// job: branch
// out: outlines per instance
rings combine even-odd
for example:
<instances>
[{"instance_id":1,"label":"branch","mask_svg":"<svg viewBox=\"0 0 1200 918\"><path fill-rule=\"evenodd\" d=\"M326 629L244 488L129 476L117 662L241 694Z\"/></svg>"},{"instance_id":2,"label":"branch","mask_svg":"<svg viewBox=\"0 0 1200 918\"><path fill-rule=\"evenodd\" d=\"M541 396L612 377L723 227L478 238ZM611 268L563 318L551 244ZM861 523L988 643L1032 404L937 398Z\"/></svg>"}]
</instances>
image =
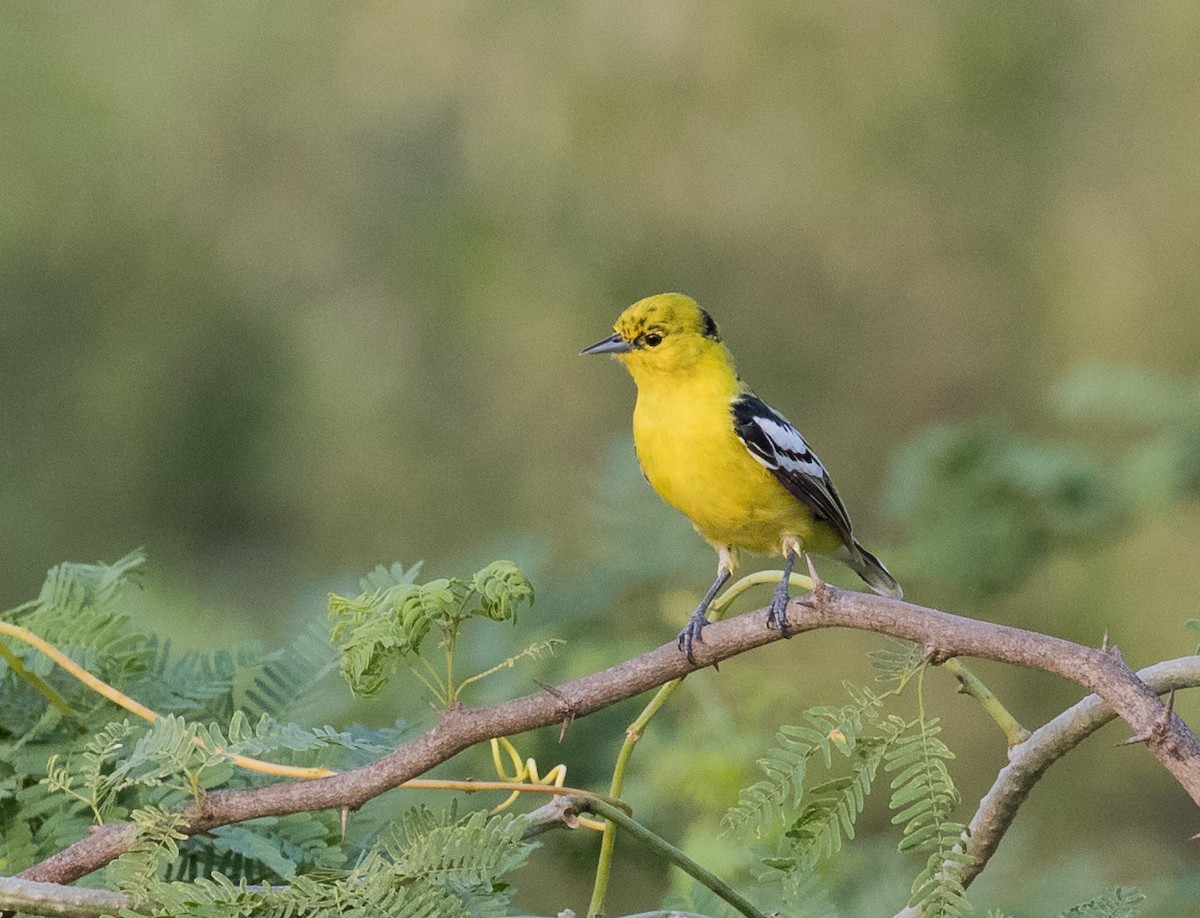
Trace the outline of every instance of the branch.
<instances>
[{"instance_id":1,"label":"branch","mask_svg":"<svg viewBox=\"0 0 1200 918\"><path fill-rule=\"evenodd\" d=\"M697 666L690 665L673 642L605 670L532 695L484 708L459 706L445 713L437 725L371 764L334 776L249 789L216 791L185 810L182 831L190 836L223 825L261 817L322 809L355 809L475 744L582 717L707 666L780 639L780 632L764 627L764 609L711 625L696 649ZM894 600L850 592L823 585L817 593L791 603L789 635L829 627L857 628L909 640L927 647L934 660L969 655L1052 672L1079 683L1112 706L1137 735L1145 734L1150 751L1200 804L1200 743L1179 717L1169 713L1153 691L1136 677L1114 649L1107 652L1021 629L968 619ZM24 879L68 883L113 861L136 841L130 823L96 827L89 836L19 874Z\"/></svg>"},{"instance_id":2,"label":"branch","mask_svg":"<svg viewBox=\"0 0 1200 918\"><path fill-rule=\"evenodd\" d=\"M16 912L32 915L68 915L74 918L97 918L114 915L125 909L134 909L134 903L130 898L120 893L98 890L77 888L10 877L0 877L0 912Z\"/></svg>"},{"instance_id":3,"label":"branch","mask_svg":"<svg viewBox=\"0 0 1200 918\"><path fill-rule=\"evenodd\" d=\"M985 867L1033 787L1048 768L1088 737L1117 716L1112 707L1093 694L1088 696L1034 732L1026 742L1011 750L1009 764L1000 770L994 783L982 799L969 827L970 835L967 851L975 860L963 873L963 884L969 884ZM1200 685L1200 657L1192 656L1155 664L1141 670L1136 674L1153 692L1160 694L1172 690Z\"/></svg>"},{"instance_id":4,"label":"branch","mask_svg":"<svg viewBox=\"0 0 1200 918\"><path fill-rule=\"evenodd\" d=\"M969 826L966 851L974 860L964 868L956 862L945 866L958 872L964 886L968 886L984 870L1029 794L1048 768L1117 716L1112 707L1092 693L1031 734L1027 740L1009 750L1009 764L1000 770L992 786L981 800ZM1156 695L1183 688L1200 686L1200 656L1190 656L1152 665L1139 671L1137 675ZM896 918L918 918L923 913L919 908L908 907L897 913Z\"/></svg>"},{"instance_id":5,"label":"branch","mask_svg":"<svg viewBox=\"0 0 1200 918\"><path fill-rule=\"evenodd\" d=\"M1031 734L1025 729L981 680L961 662L955 659L949 659L943 664L943 668L954 675L959 683L959 692L974 697L1004 733L1010 749L1027 740Z\"/></svg>"},{"instance_id":6,"label":"branch","mask_svg":"<svg viewBox=\"0 0 1200 918\"><path fill-rule=\"evenodd\" d=\"M140 910L129 897L119 893L29 881L11 877L0 877L0 912L18 911L23 914L45 916L68 916L72 918L106 918L122 911L135 914ZM625 918L707 918L698 914L671 909L639 913ZM249 887L254 891L271 891L264 887ZM524 918L538 918L538 916L524 916Z\"/></svg>"},{"instance_id":7,"label":"branch","mask_svg":"<svg viewBox=\"0 0 1200 918\"><path fill-rule=\"evenodd\" d=\"M577 798L576 803L577 810L594 813L619 826L624 831L636 838L710 890L747 918L767 918L764 914L722 880L686 856L683 852L635 821L621 810L597 798Z\"/></svg>"}]
</instances>

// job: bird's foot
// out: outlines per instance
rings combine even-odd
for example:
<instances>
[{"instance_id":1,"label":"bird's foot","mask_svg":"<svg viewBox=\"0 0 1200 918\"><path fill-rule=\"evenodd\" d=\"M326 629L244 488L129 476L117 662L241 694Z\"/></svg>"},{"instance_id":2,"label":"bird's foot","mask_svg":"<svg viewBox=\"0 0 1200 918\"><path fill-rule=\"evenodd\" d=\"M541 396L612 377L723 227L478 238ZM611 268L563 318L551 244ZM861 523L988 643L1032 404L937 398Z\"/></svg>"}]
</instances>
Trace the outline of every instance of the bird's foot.
<instances>
[{"instance_id":1,"label":"bird's foot","mask_svg":"<svg viewBox=\"0 0 1200 918\"><path fill-rule=\"evenodd\" d=\"M693 654L693 646L694 642L703 643L702 629L710 623L702 610L698 610L692 614L684 628L679 634L677 639L678 647L685 655L689 663L695 665L695 660Z\"/></svg>"},{"instance_id":2,"label":"bird's foot","mask_svg":"<svg viewBox=\"0 0 1200 918\"><path fill-rule=\"evenodd\" d=\"M766 621L767 628L773 630L779 630L783 637L788 638L787 605L789 601L788 585L786 580L779 583L774 590L773 597L768 609Z\"/></svg>"}]
</instances>

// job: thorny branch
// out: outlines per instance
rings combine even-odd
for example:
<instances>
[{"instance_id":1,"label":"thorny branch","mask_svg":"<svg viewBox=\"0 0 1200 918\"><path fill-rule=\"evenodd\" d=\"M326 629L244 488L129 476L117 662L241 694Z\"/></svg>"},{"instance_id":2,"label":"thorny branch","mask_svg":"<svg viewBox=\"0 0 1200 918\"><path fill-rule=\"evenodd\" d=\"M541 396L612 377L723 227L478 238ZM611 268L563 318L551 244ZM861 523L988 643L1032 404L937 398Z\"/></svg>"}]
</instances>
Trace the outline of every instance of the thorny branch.
<instances>
[{"instance_id":1,"label":"thorny branch","mask_svg":"<svg viewBox=\"0 0 1200 918\"><path fill-rule=\"evenodd\" d=\"M1035 731L1023 743L1009 750L1009 763L1000 770L992 786L982 798L969 825L965 851L974 858L959 874L966 887L984 870L1029 794L1048 768L1117 716L1116 712L1096 695L1092 693ZM1158 695L1200 685L1200 656L1189 656L1155 664L1138 671L1137 677ZM922 913L920 909L910 907L899 912L895 918L918 918Z\"/></svg>"},{"instance_id":2,"label":"thorny branch","mask_svg":"<svg viewBox=\"0 0 1200 918\"><path fill-rule=\"evenodd\" d=\"M1103 726L1118 717L1112 707L1093 694L1085 698L1034 732L1026 742L1011 750L1008 765L1001 769L993 785L981 800L969 827L970 840L966 851L976 859L965 871L964 882L969 883L983 870L1033 787L1049 767ZM1200 684L1200 657L1191 656L1154 664L1137 672L1138 678L1154 692L1160 694Z\"/></svg>"},{"instance_id":3,"label":"thorny branch","mask_svg":"<svg viewBox=\"0 0 1200 918\"><path fill-rule=\"evenodd\" d=\"M707 666L781 639L779 631L766 629L763 609L709 626L695 652L697 664L690 666L673 642L604 670L515 700L484 708L458 706L446 712L435 726L370 765L316 780L284 782L259 788L216 791L183 811L187 821L180 830L193 835L219 826L265 816L321 809L355 809L475 744L584 716ZM1186 723L1168 711L1151 686L1138 679L1114 648L1103 650L1012 627L969 619L895 600L845 591L823 584L815 594L794 601L789 608L789 636L821 628L844 627L876 632L919 643L941 660L964 655L1052 672L1079 684L1099 697L1082 701L1072 712L1091 703L1108 707L1127 722L1135 736L1144 736L1148 750L1171 772L1196 803L1200 803L1200 745ZM130 823L97 827L90 835L19 874L24 879L67 884L100 868L128 850L136 838ZM1013 749L1014 762L1021 758L1027 743ZM1068 712L1034 735L1032 744Z\"/></svg>"}]
</instances>

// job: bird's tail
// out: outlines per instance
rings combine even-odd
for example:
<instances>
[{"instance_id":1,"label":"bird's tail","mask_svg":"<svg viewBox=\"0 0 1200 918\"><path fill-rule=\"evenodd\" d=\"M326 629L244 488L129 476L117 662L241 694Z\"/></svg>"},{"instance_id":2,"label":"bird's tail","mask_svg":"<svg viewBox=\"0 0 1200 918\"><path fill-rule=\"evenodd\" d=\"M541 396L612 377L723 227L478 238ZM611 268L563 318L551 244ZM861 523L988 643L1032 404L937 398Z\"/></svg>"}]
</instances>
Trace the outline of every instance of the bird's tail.
<instances>
[{"instance_id":1,"label":"bird's tail","mask_svg":"<svg viewBox=\"0 0 1200 918\"><path fill-rule=\"evenodd\" d=\"M848 565L878 594L901 600L903 594L901 587L880 560L855 541L853 551L847 561Z\"/></svg>"}]
</instances>

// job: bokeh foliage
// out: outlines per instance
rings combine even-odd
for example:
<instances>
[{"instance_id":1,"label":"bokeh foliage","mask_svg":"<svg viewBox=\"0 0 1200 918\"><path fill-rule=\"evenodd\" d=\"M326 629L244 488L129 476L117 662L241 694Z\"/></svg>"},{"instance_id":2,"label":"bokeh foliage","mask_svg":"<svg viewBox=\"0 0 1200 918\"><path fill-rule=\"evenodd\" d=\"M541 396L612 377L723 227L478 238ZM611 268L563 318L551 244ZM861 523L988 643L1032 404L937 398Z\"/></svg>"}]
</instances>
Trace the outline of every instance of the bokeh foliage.
<instances>
[{"instance_id":1,"label":"bokeh foliage","mask_svg":"<svg viewBox=\"0 0 1200 918\"><path fill-rule=\"evenodd\" d=\"M1065 368L1084 362L1139 364L1182 375L1198 361L1200 272L1187 241L1197 237L1197 88L1191 42L1200 13L1178 2L1138 10L1071 3L809 9L741 3L658 9L623 3L542 8L447 3L428 8L278 8L133 4L116 9L13 3L0 11L3 212L0 216L0 330L10 355L0 366L0 501L3 592L24 597L61 557L113 557L140 542L206 588L251 589L267 565L285 582L405 557L447 561L498 523L555 535L555 549L577 556L591 483L612 434L627 427L629 384L607 368L574 360L625 304L648 292L684 288L710 307L758 391L799 423L833 469L856 517L869 523L888 456L915 429L984 412L1024 416Z\"/></svg>"},{"instance_id":2,"label":"bokeh foliage","mask_svg":"<svg viewBox=\"0 0 1200 918\"><path fill-rule=\"evenodd\" d=\"M1200 173L1198 9L1187 3L810 7L752 3L484 5L453 2L401 7L9 3L0 10L0 334L7 355L0 363L0 607L23 600L61 558L112 558L145 543L155 562L142 613L185 652L233 634L274 636L323 616L324 597L380 562L426 560L434 577L511 556L533 575L540 601L506 652L552 636L572 641L544 675L575 675L669 638L710 574L711 556L640 481L625 440L632 390L617 368L575 361L627 302L651 292L682 288L711 308L755 389L798 423L829 465L866 544L880 552L916 600L1098 643L1105 628L1136 663L1184 652L1200 586L1195 366L1200 362ZM824 636L701 680L638 749L637 803L700 847L781 720L779 708L831 699L871 645L859 636ZM1050 865L1040 882L1066 906L1108 883L1161 881L1178 903L1196 890L1176 840L1193 832L1147 819L1178 792L1135 752L1099 751L1104 739L1034 797L1023 846ZM977 797L1002 752L984 725L946 711L965 800ZM1075 698L1070 687L1000 672L997 687L1032 726ZM576 781L605 780L607 760L569 734L561 751ZM391 725L405 699L386 695L365 719ZM632 711L597 714L594 728L618 738ZM1002 854L980 885L1032 862ZM665 878L630 857L630 888ZM497 677L495 693L531 689L521 672ZM843 891L873 868L846 855ZM469 642L461 650L484 669L494 658ZM866 811L859 843L887 819Z\"/></svg>"}]
</instances>

